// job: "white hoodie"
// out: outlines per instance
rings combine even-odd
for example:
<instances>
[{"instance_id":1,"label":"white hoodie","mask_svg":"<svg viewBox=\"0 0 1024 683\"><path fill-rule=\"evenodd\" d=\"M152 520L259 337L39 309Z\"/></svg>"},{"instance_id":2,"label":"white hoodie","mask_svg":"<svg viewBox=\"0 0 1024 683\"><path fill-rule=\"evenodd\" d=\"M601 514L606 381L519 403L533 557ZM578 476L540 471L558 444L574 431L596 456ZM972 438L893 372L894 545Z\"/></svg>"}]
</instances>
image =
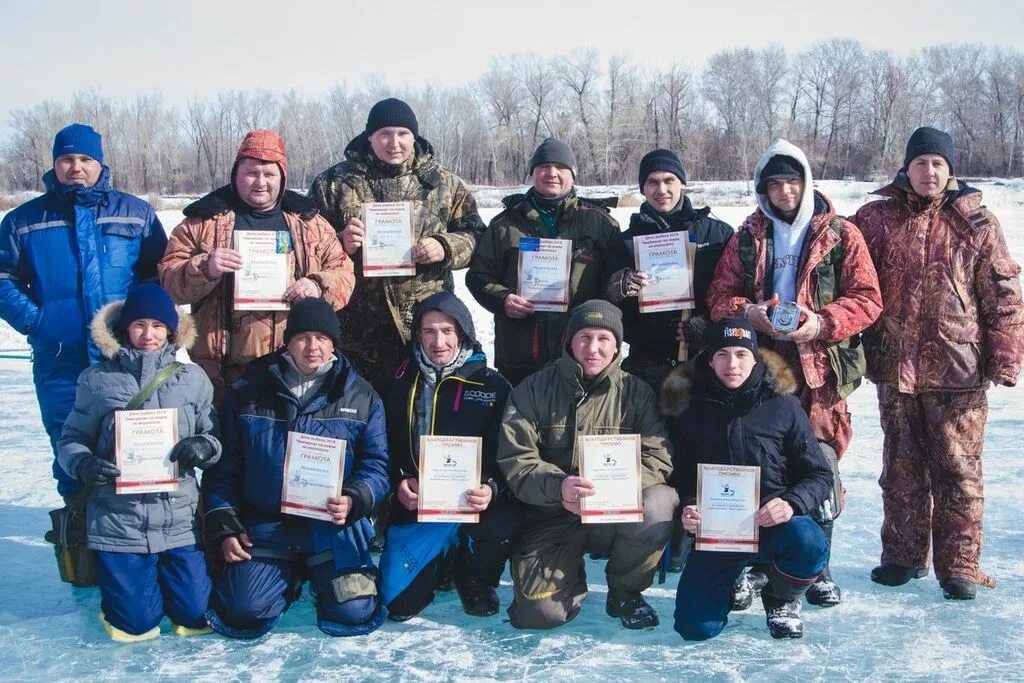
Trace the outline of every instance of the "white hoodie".
<instances>
[{"instance_id":1,"label":"white hoodie","mask_svg":"<svg viewBox=\"0 0 1024 683\"><path fill-rule=\"evenodd\" d=\"M804 169L804 190L800 205L796 215L791 223L779 218L775 213L767 196L757 193L756 197L759 208L773 223L773 247L774 253L773 276L773 292L777 294L780 302L796 301L796 282L800 257L804 240L814 212L814 196L811 169L804 153L796 146L781 138L777 138L770 145L756 166L754 176L755 188L760 181L763 170L771 158L778 155L788 156L797 160Z\"/></svg>"}]
</instances>

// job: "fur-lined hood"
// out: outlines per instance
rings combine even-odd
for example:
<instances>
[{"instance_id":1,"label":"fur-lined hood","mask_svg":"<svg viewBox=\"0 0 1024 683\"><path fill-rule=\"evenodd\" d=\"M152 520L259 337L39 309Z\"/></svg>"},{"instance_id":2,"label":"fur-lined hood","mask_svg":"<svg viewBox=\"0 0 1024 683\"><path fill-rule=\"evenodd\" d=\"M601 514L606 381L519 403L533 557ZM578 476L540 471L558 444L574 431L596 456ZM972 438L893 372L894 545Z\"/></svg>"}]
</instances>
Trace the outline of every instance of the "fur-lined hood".
<instances>
[{"instance_id":1,"label":"fur-lined hood","mask_svg":"<svg viewBox=\"0 0 1024 683\"><path fill-rule=\"evenodd\" d=\"M662 383L659 408L663 416L676 416L684 412L689 405L698 379L697 370L699 364L707 364L706 354L702 353L691 361L677 366ZM765 368L765 375L761 384L770 387L773 395L778 396L795 393L798 385L795 376L786 362L778 353L765 349L758 349L758 355Z\"/></svg>"},{"instance_id":2,"label":"fur-lined hood","mask_svg":"<svg viewBox=\"0 0 1024 683\"><path fill-rule=\"evenodd\" d=\"M124 304L124 300L107 303L94 316L90 325L90 331L92 339L104 357L111 359L116 358L124 345L117 337L114 328ZM197 331L192 316L179 311L179 322L171 341L174 348L189 350L197 339Z\"/></svg>"}]
</instances>

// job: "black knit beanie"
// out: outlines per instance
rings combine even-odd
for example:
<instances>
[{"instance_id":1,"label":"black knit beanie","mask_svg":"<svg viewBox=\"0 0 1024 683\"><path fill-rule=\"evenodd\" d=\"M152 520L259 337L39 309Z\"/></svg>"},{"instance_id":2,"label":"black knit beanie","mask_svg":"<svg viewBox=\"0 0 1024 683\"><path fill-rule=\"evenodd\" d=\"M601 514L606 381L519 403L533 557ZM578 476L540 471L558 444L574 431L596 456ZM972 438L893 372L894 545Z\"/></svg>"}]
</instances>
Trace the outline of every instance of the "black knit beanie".
<instances>
[{"instance_id":1,"label":"black knit beanie","mask_svg":"<svg viewBox=\"0 0 1024 683\"><path fill-rule=\"evenodd\" d=\"M577 161L574 153L568 144L554 138L546 138L535 150L529 161L529 171L531 175L537 166L550 163L558 164L569 168L575 179L577 171Z\"/></svg>"},{"instance_id":2,"label":"black knit beanie","mask_svg":"<svg viewBox=\"0 0 1024 683\"><path fill-rule=\"evenodd\" d=\"M286 345L295 335L307 332L318 332L331 338L336 348L340 346L340 326L337 314L334 310L325 300L315 297L307 297L292 305L291 309L288 315L284 339Z\"/></svg>"},{"instance_id":3,"label":"black knit beanie","mask_svg":"<svg viewBox=\"0 0 1024 683\"><path fill-rule=\"evenodd\" d=\"M711 326L706 351L707 357L711 359L718 350L728 347L744 347L756 355L758 347L756 333L749 321L743 318L725 318Z\"/></svg>"},{"instance_id":4,"label":"black knit beanie","mask_svg":"<svg viewBox=\"0 0 1024 683\"><path fill-rule=\"evenodd\" d=\"M669 172L677 176L682 184L686 185L686 176L679 157L672 151L665 149L657 149L648 153L641 159L639 167L638 184L642 193L646 180L650 174L659 171Z\"/></svg>"},{"instance_id":5,"label":"black knit beanie","mask_svg":"<svg viewBox=\"0 0 1024 683\"><path fill-rule=\"evenodd\" d=\"M577 306L571 311L566 332L566 346L571 345L571 340L578 331L587 327L594 327L609 330L615 336L617 347L621 347L623 335L622 311L617 307L606 301L598 299L591 299Z\"/></svg>"},{"instance_id":6,"label":"black knit beanie","mask_svg":"<svg viewBox=\"0 0 1024 683\"><path fill-rule=\"evenodd\" d=\"M418 135L418 121L411 107L405 102L396 98L388 98L375 103L368 114L365 130L365 134L369 136L378 130L385 127L401 127L408 128L414 135Z\"/></svg>"},{"instance_id":7,"label":"black knit beanie","mask_svg":"<svg viewBox=\"0 0 1024 683\"><path fill-rule=\"evenodd\" d=\"M798 160L790 156L778 154L770 159L762 170L756 188L758 194L766 195L768 182L772 180L797 179L804 179L804 167Z\"/></svg>"},{"instance_id":8,"label":"black knit beanie","mask_svg":"<svg viewBox=\"0 0 1024 683\"><path fill-rule=\"evenodd\" d=\"M949 167L950 174L954 175L953 159L955 155L953 141L949 133L930 127L919 127L910 137L907 144L903 166L904 170L909 166L913 159L924 154L937 154L944 157Z\"/></svg>"}]
</instances>

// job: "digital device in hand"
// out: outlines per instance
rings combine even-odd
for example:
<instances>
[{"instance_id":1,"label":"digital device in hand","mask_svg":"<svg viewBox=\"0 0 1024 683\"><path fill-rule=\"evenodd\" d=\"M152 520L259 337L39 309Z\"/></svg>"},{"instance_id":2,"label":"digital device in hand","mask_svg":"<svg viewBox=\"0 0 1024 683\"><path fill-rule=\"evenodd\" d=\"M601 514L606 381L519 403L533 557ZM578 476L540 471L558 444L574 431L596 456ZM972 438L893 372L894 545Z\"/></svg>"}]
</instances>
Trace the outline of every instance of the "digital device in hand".
<instances>
[{"instance_id":1,"label":"digital device in hand","mask_svg":"<svg viewBox=\"0 0 1024 683\"><path fill-rule=\"evenodd\" d=\"M795 302L785 302L772 307L770 319L773 327L776 331L789 333L795 331L799 326L801 310Z\"/></svg>"}]
</instances>

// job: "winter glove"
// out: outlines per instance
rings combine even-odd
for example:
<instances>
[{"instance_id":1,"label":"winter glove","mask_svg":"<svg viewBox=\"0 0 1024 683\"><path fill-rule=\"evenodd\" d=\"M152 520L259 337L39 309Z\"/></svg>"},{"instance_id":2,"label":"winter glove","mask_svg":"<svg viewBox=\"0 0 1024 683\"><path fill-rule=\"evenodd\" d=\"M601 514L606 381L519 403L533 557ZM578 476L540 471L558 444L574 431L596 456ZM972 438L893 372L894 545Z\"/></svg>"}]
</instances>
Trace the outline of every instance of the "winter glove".
<instances>
[{"instance_id":1,"label":"winter glove","mask_svg":"<svg viewBox=\"0 0 1024 683\"><path fill-rule=\"evenodd\" d=\"M193 468L204 469L214 464L218 458L217 449L211 444L209 440L201 436L192 436L181 440L174 446L168 457L171 462L177 462L180 468L185 469Z\"/></svg>"},{"instance_id":2,"label":"winter glove","mask_svg":"<svg viewBox=\"0 0 1024 683\"><path fill-rule=\"evenodd\" d=\"M630 297L636 297L639 293L641 288L640 281L635 270L627 267L615 272L609 279L606 289L606 298L611 302L617 304Z\"/></svg>"},{"instance_id":3,"label":"winter glove","mask_svg":"<svg viewBox=\"0 0 1024 683\"><path fill-rule=\"evenodd\" d=\"M77 477L80 482L88 486L101 486L113 483L116 478L120 475L120 471L113 462L93 455L90 455L85 457L77 468Z\"/></svg>"},{"instance_id":4,"label":"winter glove","mask_svg":"<svg viewBox=\"0 0 1024 683\"><path fill-rule=\"evenodd\" d=\"M682 332L691 358L704 349L707 343L708 331L711 323L707 316L699 315L682 321Z\"/></svg>"}]
</instances>

